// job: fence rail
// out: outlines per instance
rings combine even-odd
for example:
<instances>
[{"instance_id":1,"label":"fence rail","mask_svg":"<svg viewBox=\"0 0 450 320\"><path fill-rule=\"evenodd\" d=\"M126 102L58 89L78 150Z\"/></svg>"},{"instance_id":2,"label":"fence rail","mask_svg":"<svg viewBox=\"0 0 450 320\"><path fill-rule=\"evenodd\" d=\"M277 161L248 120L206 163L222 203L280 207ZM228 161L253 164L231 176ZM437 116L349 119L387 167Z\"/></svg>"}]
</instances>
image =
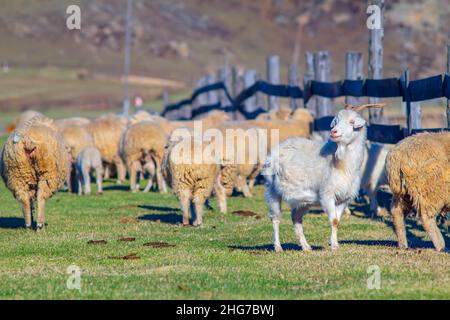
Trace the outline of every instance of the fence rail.
<instances>
[{"instance_id":1,"label":"fence rail","mask_svg":"<svg viewBox=\"0 0 450 320\"><path fill-rule=\"evenodd\" d=\"M304 90L299 86L273 84L260 80L244 90L233 98L223 82L218 82L201 87L194 91L189 99L183 100L177 103L166 106L162 114L164 116L173 111L179 110L193 104L196 98L202 94L214 91L223 91L230 104L224 106L220 100L214 104L200 106L191 111L190 117L177 118L181 120L188 120L213 110L221 110L227 112L239 112L247 119L255 119L259 114L267 112L264 108L258 108L248 113L242 104L259 92L274 97L281 97L295 99L303 99L306 104L311 97L316 96L328 98L335 98L344 96L382 98L402 97L404 102L417 102L445 97L450 100L450 74L444 74L417 80L409 81L406 87L400 78L354 80L343 80L335 82L322 82L313 80L306 83ZM368 140L384 143L396 143L409 134L406 129L399 126L371 124L368 131ZM317 118L314 123L314 131L320 131L329 130L332 116ZM410 133L415 133L424 130L414 130Z\"/></svg>"}]
</instances>

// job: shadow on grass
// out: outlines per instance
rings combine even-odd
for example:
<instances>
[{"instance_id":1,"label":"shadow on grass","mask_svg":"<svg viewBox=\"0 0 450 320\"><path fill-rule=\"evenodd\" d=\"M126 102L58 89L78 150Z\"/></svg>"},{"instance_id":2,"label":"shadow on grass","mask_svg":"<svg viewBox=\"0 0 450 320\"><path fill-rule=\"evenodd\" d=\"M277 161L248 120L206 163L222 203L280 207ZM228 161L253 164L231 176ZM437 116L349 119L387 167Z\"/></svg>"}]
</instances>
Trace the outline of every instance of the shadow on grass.
<instances>
[{"instance_id":1,"label":"shadow on grass","mask_svg":"<svg viewBox=\"0 0 450 320\"><path fill-rule=\"evenodd\" d=\"M160 221L161 223L172 224L177 224L182 223L182 216L178 208L166 207L150 205L139 205L138 207L142 209L147 209L145 210L161 212L163 213L147 214L138 217L139 220L154 221Z\"/></svg>"},{"instance_id":2,"label":"shadow on grass","mask_svg":"<svg viewBox=\"0 0 450 320\"><path fill-rule=\"evenodd\" d=\"M405 220L406 233L408 242L408 246L413 249L415 248L419 249L424 248L434 248L432 242L427 237L424 241L425 235L424 237L420 237L414 234L413 231L419 231L425 234L424 230L422 226L418 224L417 220L407 217ZM378 218L372 219L370 212L369 204L363 203L359 203L351 207L352 211L356 211L363 214L361 215L353 215L356 217L363 219L370 219L374 221L384 222L394 233L394 226L392 221L388 219L382 218ZM344 243L361 245L376 246L383 246L396 247L398 243L397 241L387 240L356 240L352 241L346 240L348 241L340 241ZM450 246L450 239L445 231L440 228L442 234L447 248Z\"/></svg>"},{"instance_id":3,"label":"shadow on grass","mask_svg":"<svg viewBox=\"0 0 450 320\"><path fill-rule=\"evenodd\" d=\"M25 223L23 218L9 217L4 217L0 218L0 229L15 229L24 228Z\"/></svg>"},{"instance_id":4,"label":"shadow on grass","mask_svg":"<svg viewBox=\"0 0 450 320\"><path fill-rule=\"evenodd\" d=\"M110 185L112 186L107 186L103 187L103 190L106 191L128 191L128 192L130 191L130 187L127 185Z\"/></svg>"},{"instance_id":5,"label":"shadow on grass","mask_svg":"<svg viewBox=\"0 0 450 320\"><path fill-rule=\"evenodd\" d=\"M251 251L274 251L274 247L273 244L267 244L266 245L248 246L230 245L227 247L234 250ZM283 250L288 251L302 251L301 247L299 245L291 243L283 243L282 246ZM313 251L314 250L323 250L323 246L312 246Z\"/></svg>"}]
</instances>

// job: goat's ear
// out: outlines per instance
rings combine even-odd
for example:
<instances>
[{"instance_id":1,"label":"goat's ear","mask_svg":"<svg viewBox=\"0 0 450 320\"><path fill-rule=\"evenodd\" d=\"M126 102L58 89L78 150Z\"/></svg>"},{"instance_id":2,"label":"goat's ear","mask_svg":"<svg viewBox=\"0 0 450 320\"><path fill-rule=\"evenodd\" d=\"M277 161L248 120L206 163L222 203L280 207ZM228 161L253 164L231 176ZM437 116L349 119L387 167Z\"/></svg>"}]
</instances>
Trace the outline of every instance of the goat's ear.
<instances>
[{"instance_id":1,"label":"goat's ear","mask_svg":"<svg viewBox=\"0 0 450 320\"><path fill-rule=\"evenodd\" d=\"M362 127L366 124L366 121L362 118L358 117L354 119L353 127L356 129L358 129Z\"/></svg>"},{"instance_id":2,"label":"goat's ear","mask_svg":"<svg viewBox=\"0 0 450 320\"><path fill-rule=\"evenodd\" d=\"M334 117L330 125L331 128L334 128L337 122L336 116L335 119Z\"/></svg>"}]
</instances>

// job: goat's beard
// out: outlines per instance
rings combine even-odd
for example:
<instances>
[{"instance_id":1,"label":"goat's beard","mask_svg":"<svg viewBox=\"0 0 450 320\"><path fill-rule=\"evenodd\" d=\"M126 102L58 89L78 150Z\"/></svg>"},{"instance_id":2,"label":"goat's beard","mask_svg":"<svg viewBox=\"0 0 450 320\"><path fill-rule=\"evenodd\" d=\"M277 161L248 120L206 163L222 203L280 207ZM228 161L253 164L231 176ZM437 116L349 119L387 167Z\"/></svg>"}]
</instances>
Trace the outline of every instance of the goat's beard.
<instances>
[{"instance_id":1,"label":"goat's beard","mask_svg":"<svg viewBox=\"0 0 450 320\"><path fill-rule=\"evenodd\" d=\"M337 144L337 148L335 154L336 161L337 160L342 160L346 152L347 146L344 144Z\"/></svg>"}]
</instances>

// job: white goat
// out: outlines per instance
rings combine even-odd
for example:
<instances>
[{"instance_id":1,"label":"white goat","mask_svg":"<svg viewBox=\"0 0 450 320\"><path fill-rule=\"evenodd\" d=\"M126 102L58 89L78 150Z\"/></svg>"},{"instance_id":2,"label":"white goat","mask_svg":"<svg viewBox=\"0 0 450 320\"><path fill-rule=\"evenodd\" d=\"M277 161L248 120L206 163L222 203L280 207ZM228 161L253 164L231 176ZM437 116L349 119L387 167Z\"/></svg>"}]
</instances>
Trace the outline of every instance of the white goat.
<instances>
[{"instance_id":1,"label":"white goat","mask_svg":"<svg viewBox=\"0 0 450 320\"><path fill-rule=\"evenodd\" d=\"M266 161L263 170L266 182L266 191L265 196L269 206L269 216L272 221L275 252L282 251L279 236L279 226L281 215L281 200L287 201L291 209L291 215L296 235L303 250L310 252L311 248L304 235L302 223L304 215L312 204L319 203L327 214L331 225L331 237L330 241L331 249L335 249L339 247L337 239L337 229L342 213L349 203L358 193L362 174L361 169L363 161L366 136L366 121L357 112L368 106L379 107L384 106L383 105L365 105L357 107L347 106L345 110L340 110L332 122L330 140L325 143L310 140L298 137L289 139L274 148Z\"/></svg>"},{"instance_id":2,"label":"white goat","mask_svg":"<svg viewBox=\"0 0 450 320\"><path fill-rule=\"evenodd\" d=\"M94 147L87 147L82 150L77 157L75 163L76 175L78 183L78 195L82 195L82 184L84 184L84 194L91 194L91 180L90 173L92 169L95 170L96 175L96 179L98 194L102 194L103 192L102 186L103 180L103 167L102 162L101 155L98 149Z\"/></svg>"}]
</instances>

